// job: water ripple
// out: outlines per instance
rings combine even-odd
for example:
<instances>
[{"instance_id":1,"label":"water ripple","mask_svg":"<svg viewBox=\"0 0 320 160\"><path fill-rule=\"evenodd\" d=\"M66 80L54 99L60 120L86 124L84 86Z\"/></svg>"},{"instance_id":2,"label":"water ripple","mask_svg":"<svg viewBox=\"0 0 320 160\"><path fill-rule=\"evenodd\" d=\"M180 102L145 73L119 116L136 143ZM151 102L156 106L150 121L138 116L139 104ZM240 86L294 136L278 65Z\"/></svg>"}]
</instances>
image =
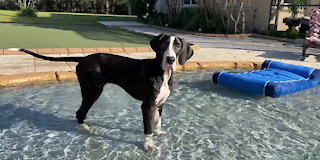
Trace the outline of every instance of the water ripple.
<instances>
[{"instance_id":1,"label":"water ripple","mask_svg":"<svg viewBox=\"0 0 320 160\"><path fill-rule=\"evenodd\" d=\"M145 153L142 149L142 138L143 128L140 107L141 103L131 97L120 88L114 85L108 85L89 113L86 121L91 127L90 133L80 130L75 119L75 112L80 105L81 99L79 84L71 83L33 86L21 88L1 89L0 94L0 159L156 159L219 159L223 160L268 159L289 159L312 155L314 148L320 148L320 129L318 125L320 121L320 91L319 87L279 98L259 97L246 94L227 88L213 85L211 81L212 71L200 71L196 73L192 72L180 73L175 76L175 85L174 90L165 105L163 113L163 128L168 134L155 137L156 143L160 149L157 153Z\"/></svg>"}]
</instances>

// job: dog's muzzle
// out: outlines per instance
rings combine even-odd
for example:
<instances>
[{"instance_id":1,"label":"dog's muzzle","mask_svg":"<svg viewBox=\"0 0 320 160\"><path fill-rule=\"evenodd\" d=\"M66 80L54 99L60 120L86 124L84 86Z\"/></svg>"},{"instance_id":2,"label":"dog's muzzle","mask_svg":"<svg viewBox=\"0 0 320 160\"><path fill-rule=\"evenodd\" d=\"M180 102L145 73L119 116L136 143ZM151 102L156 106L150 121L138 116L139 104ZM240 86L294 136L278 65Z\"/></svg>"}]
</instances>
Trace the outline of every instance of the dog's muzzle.
<instances>
[{"instance_id":1,"label":"dog's muzzle","mask_svg":"<svg viewBox=\"0 0 320 160\"><path fill-rule=\"evenodd\" d=\"M172 64L175 62L175 57L169 56L168 55L166 61L167 59L167 63Z\"/></svg>"}]
</instances>

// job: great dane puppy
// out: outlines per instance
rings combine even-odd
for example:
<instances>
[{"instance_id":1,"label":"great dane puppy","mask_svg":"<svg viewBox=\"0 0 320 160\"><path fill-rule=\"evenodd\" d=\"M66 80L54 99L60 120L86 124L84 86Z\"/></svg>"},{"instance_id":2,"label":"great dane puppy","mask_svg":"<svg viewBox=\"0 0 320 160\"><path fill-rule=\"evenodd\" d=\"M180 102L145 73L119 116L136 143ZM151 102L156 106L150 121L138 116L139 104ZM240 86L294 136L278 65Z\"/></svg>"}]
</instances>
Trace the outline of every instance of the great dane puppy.
<instances>
[{"instance_id":1,"label":"great dane puppy","mask_svg":"<svg viewBox=\"0 0 320 160\"><path fill-rule=\"evenodd\" d=\"M145 139L144 145L144 149L152 152L157 150L152 140L153 133L158 134L166 133L160 130L161 128L161 118L163 106L164 103L169 96L172 89L173 79L172 75L176 68L176 61L178 60L181 65L185 64L186 62L194 53L189 43L182 39L173 35L160 34L160 35L153 38L150 43L151 47L156 53L156 58L152 59L134 59L111 54L99 53L94 54L83 57L51 57L40 55L25 49L10 49L24 52L41 59L52 61L79 62L76 68L76 72L81 89L82 97L82 102L81 106L75 114L79 124L83 125L84 121L89 110L102 93L105 84L110 83L116 84L123 88L126 92L136 99L142 101L141 109L142 109Z\"/></svg>"}]
</instances>

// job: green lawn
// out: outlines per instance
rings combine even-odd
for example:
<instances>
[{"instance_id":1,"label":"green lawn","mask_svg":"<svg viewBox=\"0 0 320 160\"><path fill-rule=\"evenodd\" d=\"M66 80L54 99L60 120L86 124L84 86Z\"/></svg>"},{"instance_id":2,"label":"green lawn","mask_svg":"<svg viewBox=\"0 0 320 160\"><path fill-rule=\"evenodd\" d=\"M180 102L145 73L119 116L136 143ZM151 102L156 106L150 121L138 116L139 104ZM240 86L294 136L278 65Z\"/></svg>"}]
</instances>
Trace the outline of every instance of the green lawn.
<instances>
[{"instance_id":1,"label":"green lawn","mask_svg":"<svg viewBox=\"0 0 320 160\"><path fill-rule=\"evenodd\" d=\"M16 16L16 11L12 11L0 10L0 49L4 49L13 47L26 48L72 48L119 47L130 47L149 46L150 38L145 36L118 29L114 29L98 25L96 21L124 21L129 20L133 21L137 18L133 16L121 16L113 15L111 16L95 14L83 14L61 13L57 13L39 12L37 18L22 18Z\"/></svg>"},{"instance_id":2,"label":"green lawn","mask_svg":"<svg viewBox=\"0 0 320 160\"><path fill-rule=\"evenodd\" d=\"M120 15L116 15L94 14L73 13L53 12L38 12L38 17L34 18L18 17L17 15L17 11L1 10L0 11L0 22L21 23L45 24L88 24L93 25L91 24L96 24L97 21L135 21L137 16Z\"/></svg>"},{"instance_id":3,"label":"green lawn","mask_svg":"<svg viewBox=\"0 0 320 160\"><path fill-rule=\"evenodd\" d=\"M0 23L0 48L2 49L15 47L22 48L72 48L111 47L131 47L148 46L150 39L144 36L121 30L117 29L113 29L108 27L103 27L96 25L69 25L61 24L63 25L45 24L34 24L30 25L13 23Z\"/></svg>"}]
</instances>

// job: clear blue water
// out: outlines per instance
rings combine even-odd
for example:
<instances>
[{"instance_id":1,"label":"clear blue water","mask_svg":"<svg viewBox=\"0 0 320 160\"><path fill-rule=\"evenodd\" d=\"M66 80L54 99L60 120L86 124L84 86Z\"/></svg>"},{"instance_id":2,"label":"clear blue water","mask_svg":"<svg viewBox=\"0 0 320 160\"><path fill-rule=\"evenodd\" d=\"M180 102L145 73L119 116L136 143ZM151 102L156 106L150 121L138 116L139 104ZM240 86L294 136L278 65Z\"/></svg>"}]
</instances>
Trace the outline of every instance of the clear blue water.
<instances>
[{"instance_id":1,"label":"clear blue water","mask_svg":"<svg viewBox=\"0 0 320 160\"><path fill-rule=\"evenodd\" d=\"M319 146L320 138L320 87L315 88L274 99L274 98L254 96L223 87L214 85L211 81L212 71L193 72L176 74L174 91L167 101L163 113L163 128L168 134L155 137L155 141L160 150L154 153L147 153L142 150L142 136L143 130L140 102L132 98L122 89L114 85L107 85L103 93L88 114L87 121L91 126L92 132L86 132L79 129L75 117L75 113L79 106L81 101L80 89L77 83L73 82L60 84L53 84L5 89L0 89L0 159L155 159L220 159L224 160L261 159L283 159L300 158L307 153L312 151Z\"/></svg>"}]
</instances>

